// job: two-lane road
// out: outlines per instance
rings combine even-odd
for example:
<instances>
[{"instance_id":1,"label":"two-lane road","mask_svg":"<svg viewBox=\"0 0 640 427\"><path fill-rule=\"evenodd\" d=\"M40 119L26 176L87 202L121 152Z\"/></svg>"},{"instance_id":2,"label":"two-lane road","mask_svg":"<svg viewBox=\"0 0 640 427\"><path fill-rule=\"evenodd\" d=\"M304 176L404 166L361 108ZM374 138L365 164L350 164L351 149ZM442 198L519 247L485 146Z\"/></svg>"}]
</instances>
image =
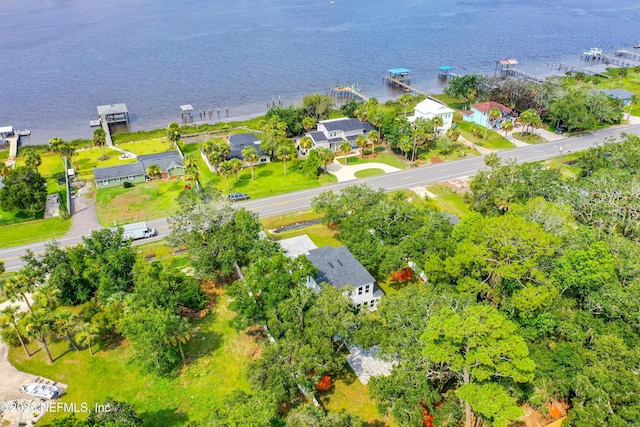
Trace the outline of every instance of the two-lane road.
<instances>
[{"instance_id":1,"label":"two-lane road","mask_svg":"<svg viewBox=\"0 0 640 427\"><path fill-rule=\"evenodd\" d=\"M255 200L238 203L237 206L242 206L257 213L262 217L266 217L308 209L312 198L325 191L338 191L349 186L365 183L373 188L379 188L387 191L424 185L475 174L476 172L485 168L483 157L469 157L459 160L395 172L364 179L356 180ZM567 138L557 141L523 147L498 153L503 160L512 158L521 163L547 159L572 152L585 150L609 138L615 138L625 133L640 135L640 125L630 125L594 132L583 136ZM36 253L43 253L46 242L42 242L23 246L0 250L0 259L4 259L6 271L15 271L24 264L19 258L29 249ZM142 244L160 238L168 233L168 226L166 218L147 221L148 225L157 229L159 233L158 237L141 241ZM57 239L62 247L80 243L82 235Z\"/></svg>"}]
</instances>

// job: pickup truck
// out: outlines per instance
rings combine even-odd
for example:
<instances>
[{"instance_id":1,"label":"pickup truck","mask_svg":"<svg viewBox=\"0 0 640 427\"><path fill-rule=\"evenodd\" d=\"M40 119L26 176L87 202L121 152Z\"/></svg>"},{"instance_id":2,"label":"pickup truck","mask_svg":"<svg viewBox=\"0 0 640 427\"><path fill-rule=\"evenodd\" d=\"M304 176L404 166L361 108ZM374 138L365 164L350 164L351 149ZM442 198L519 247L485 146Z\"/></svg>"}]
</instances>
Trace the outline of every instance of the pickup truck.
<instances>
[{"instance_id":1,"label":"pickup truck","mask_svg":"<svg viewBox=\"0 0 640 427\"><path fill-rule=\"evenodd\" d=\"M145 222L139 222L137 223L123 225L122 227L124 231L123 235L123 239L126 240L130 239L134 240L152 237L157 235L157 231L153 228L147 226Z\"/></svg>"}]
</instances>

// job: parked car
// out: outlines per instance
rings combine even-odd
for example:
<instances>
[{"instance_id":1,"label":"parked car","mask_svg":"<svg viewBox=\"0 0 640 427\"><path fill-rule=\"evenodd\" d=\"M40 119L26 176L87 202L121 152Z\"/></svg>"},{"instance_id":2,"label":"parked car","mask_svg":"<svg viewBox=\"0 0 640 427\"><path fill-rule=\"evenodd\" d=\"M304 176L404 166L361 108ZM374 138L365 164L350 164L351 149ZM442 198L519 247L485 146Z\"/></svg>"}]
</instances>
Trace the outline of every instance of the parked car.
<instances>
[{"instance_id":1,"label":"parked car","mask_svg":"<svg viewBox=\"0 0 640 427\"><path fill-rule=\"evenodd\" d=\"M239 193L235 192L237 193L232 193L228 196L230 201L233 202L247 200L251 197L250 196L244 193Z\"/></svg>"},{"instance_id":2,"label":"parked car","mask_svg":"<svg viewBox=\"0 0 640 427\"><path fill-rule=\"evenodd\" d=\"M562 133L567 131L568 129L567 127L563 125L559 125L558 127L557 125L556 132L558 134L562 134Z\"/></svg>"}]
</instances>

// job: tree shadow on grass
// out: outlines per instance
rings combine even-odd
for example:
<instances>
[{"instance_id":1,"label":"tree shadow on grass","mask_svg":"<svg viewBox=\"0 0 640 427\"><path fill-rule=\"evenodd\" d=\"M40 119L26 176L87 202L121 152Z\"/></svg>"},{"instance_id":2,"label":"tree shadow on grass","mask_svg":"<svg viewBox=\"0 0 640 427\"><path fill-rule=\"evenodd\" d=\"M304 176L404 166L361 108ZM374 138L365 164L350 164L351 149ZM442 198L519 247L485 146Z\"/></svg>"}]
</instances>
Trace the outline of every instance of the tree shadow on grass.
<instances>
[{"instance_id":1,"label":"tree shadow on grass","mask_svg":"<svg viewBox=\"0 0 640 427\"><path fill-rule=\"evenodd\" d=\"M144 420L144 424L148 426L184 426L188 420L188 416L174 408L168 408L155 411L140 412L140 417Z\"/></svg>"},{"instance_id":2,"label":"tree shadow on grass","mask_svg":"<svg viewBox=\"0 0 640 427\"><path fill-rule=\"evenodd\" d=\"M269 170L255 170L254 173L256 179L258 178L262 178L267 177L273 175L273 171Z\"/></svg>"},{"instance_id":3,"label":"tree shadow on grass","mask_svg":"<svg viewBox=\"0 0 640 427\"><path fill-rule=\"evenodd\" d=\"M190 363L214 352L222 346L223 342L223 336L221 333L214 331L196 331L191 338L184 346L184 350L188 361Z\"/></svg>"}]
</instances>

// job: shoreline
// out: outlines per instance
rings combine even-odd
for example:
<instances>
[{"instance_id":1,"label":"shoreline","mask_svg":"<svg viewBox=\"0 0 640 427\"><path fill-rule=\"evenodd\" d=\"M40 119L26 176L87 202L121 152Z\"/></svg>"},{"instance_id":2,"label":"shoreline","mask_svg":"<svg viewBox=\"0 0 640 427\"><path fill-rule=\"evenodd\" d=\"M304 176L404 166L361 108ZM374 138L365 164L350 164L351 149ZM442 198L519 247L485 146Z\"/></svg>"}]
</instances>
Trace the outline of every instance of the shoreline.
<instances>
[{"instance_id":1,"label":"shoreline","mask_svg":"<svg viewBox=\"0 0 640 427\"><path fill-rule=\"evenodd\" d=\"M225 107L216 107L220 112L221 118L216 117L216 109L214 109L213 117L208 120L197 120L187 123L182 122L178 113L172 115L167 111L161 114L156 114L152 111L135 111L135 100L131 104L133 108L129 107L131 119L129 126L129 132L152 130L164 128L171 122L175 121L182 125L195 125L245 121L264 115L269 111L266 107L269 101L263 102L253 102L237 105L230 104L229 111L230 116L225 117ZM27 146L46 145L51 138L59 137L65 140L84 139L91 140L93 130L89 127L88 122L91 118L86 118L87 125L82 127L75 123L63 128L57 125L55 129L41 128L25 125L21 122L20 126L13 125L14 127L27 128L31 130L31 137L21 137L20 146ZM376 98L382 103L391 99L395 99L405 93L402 89L391 87L383 83L381 78L379 85L366 87L362 90L365 95ZM556 66L561 62L554 62L545 64L536 63L518 68L544 79L555 76L561 76L565 73ZM434 95L442 94L448 82L434 77L420 80L415 79L413 84L415 88ZM606 70L607 65L597 62L578 60L574 66L599 72ZM282 108L301 105L303 97L313 93L319 93L328 94L328 91L317 91L294 96L292 100L287 101L283 100ZM482 74L491 76L497 73L474 71L459 74ZM351 98L333 98L338 106ZM198 117L198 108L194 105L194 119ZM122 101L128 104L127 100Z\"/></svg>"}]
</instances>

